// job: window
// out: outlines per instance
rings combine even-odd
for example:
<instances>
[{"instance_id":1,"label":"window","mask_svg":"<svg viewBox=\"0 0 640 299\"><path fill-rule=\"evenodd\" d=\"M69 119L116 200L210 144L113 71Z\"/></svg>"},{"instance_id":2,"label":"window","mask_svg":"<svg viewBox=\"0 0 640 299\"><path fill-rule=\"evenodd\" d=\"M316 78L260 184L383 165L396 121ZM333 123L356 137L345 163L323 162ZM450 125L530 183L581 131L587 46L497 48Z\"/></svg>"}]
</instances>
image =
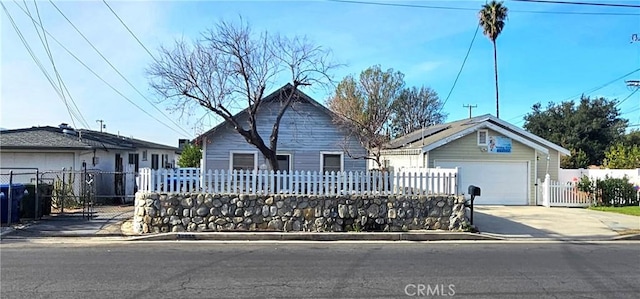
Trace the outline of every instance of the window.
<instances>
[{"instance_id":1,"label":"window","mask_svg":"<svg viewBox=\"0 0 640 299\"><path fill-rule=\"evenodd\" d=\"M137 153L133 153L135 154L130 153L128 156L128 164L133 164L134 166L134 171L137 173L139 170L139 154Z\"/></svg>"},{"instance_id":2,"label":"window","mask_svg":"<svg viewBox=\"0 0 640 299\"><path fill-rule=\"evenodd\" d=\"M151 168L155 170L157 170L159 167L159 155L157 154L152 154L151 157Z\"/></svg>"},{"instance_id":3,"label":"window","mask_svg":"<svg viewBox=\"0 0 640 299\"><path fill-rule=\"evenodd\" d=\"M342 153L321 153L321 170L323 173L326 172L338 172L343 170L343 157Z\"/></svg>"},{"instance_id":4,"label":"window","mask_svg":"<svg viewBox=\"0 0 640 299\"><path fill-rule=\"evenodd\" d=\"M291 155L287 154L278 154L277 157L278 167L280 171L291 171Z\"/></svg>"},{"instance_id":5,"label":"window","mask_svg":"<svg viewBox=\"0 0 640 299\"><path fill-rule=\"evenodd\" d=\"M257 153L253 152L254 153L237 153L231 152L231 170L252 170L257 169Z\"/></svg>"},{"instance_id":6,"label":"window","mask_svg":"<svg viewBox=\"0 0 640 299\"><path fill-rule=\"evenodd\" d=\"M477 144L480 145L487 145L488 135L488 131L486 130L478 130L477 137Z\"/></svg>"},{"instance_id":7,"label":"window","mask_svg":"<svg viewBox=\"0 0 640 299\"><path fill-rule=\"evenodd\" d=\"M147 154L147 150L144 150L142 153L142 161L147 161L148 159Z\"/></svg>"}]
</instances>

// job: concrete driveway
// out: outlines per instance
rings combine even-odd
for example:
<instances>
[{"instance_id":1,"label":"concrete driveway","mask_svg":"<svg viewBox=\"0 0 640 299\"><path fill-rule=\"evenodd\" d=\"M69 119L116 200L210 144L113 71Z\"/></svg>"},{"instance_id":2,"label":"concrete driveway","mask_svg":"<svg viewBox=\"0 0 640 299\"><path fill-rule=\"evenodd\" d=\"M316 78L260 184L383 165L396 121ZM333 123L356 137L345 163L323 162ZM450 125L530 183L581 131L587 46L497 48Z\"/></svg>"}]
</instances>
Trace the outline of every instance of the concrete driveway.
<instances>
[{"instance_id":1,"label":"concrete driveway","mask_svg":"<svg viewBox=\"0 0 640 299\"><path fill-rule=\"evenodd\" d=\"M640 233L640 217L607 212L595 211L582 208L550 208L538 206L474 206L474 224L481 233L503 237L509 239L522 239L527 238L561 240L608 240L624 235Z\"/></svg>"}]
</instances>

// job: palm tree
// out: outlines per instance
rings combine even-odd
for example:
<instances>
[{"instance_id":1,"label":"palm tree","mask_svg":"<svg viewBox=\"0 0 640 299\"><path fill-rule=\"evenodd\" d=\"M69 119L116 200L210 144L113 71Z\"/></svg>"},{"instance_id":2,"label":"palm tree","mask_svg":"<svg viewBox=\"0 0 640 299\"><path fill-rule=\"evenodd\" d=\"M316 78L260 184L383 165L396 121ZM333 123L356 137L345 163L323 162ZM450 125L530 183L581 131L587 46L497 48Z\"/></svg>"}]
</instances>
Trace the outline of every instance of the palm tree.
<instances>
[{"instance_id":1,"label":"palm tree","mask_svg":"<svg viewBox=\"0 0 640 299\"><path fill-rule=\"evenodd\" d=\"M479 20L479 25L483 27L483 33L490 39L493 44L495 81L496 89L496 117L499 117L499 102L498 81L497 58L496 39L502 32L505 22L504 22L507 17L508 11L507 7L503 5L503 2L498 2L494 0L485 4L484 4L478 14Z\"/></svg>"}]
</instances>

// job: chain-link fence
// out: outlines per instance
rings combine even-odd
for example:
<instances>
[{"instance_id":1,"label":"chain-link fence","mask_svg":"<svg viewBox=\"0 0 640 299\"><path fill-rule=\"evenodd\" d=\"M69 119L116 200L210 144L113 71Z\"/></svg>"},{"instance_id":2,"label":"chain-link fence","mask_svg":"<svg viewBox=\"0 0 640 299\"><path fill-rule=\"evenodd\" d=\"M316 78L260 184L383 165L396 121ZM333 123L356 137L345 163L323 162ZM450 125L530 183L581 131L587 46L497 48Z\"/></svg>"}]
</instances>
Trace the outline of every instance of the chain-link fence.
<instances>
[{"instance_id":1,"label":"chain-link fence","mask_svg":"<svg viewBox=\"0 0 640 299\"><path fill-rule=\"evenodd\" d=\"M111 217L132 209L136 189L136 174L132 172L110 172L93 169L49 171L40 171L35 168L0 168L0 183L3 187L2 202L1 215L12 215L16 213L21 220L39 219L50 214L76 214L88 220L98 217ZM24 191L17 201L15 194L8 191L24 187ZM5 221L6 216L2 216L3 224L9 224L15 221L15 216ZM11 200L3 193L11 193ZM18 212L14 211L18 204Z\"/></svg>"}]
</instances>

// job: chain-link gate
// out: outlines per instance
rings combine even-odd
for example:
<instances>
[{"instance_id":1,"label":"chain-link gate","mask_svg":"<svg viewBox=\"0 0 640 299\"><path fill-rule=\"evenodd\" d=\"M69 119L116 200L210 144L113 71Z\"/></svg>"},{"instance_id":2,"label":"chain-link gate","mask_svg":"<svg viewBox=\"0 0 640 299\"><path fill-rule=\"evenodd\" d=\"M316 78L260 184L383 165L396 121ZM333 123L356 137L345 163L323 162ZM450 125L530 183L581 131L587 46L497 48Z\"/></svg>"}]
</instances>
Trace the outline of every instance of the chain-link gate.
<instances>
[{"instance_id":1,"label":"chain-link gate","mask_svg":"<svg viewBox=\"0 0 640 299\"><path fill-rule=\"evenodd\" d=\"M81 170L63 169L59 171L40 171L36 168L0 168L0 183L3 187L22 185L26 186L24 196L17 201L13 199L8 205L18 204L20 221L39 219L48 215L66 215L79 216L86 220L91 220L99 217L108 219L120 216L133 210L133 203L136 190L136 176L132 169L128 171L110 172L87 168L84 162ZM0 213L10 214L8 208L3 205ZM10 221L2 225L11 225ZM3 203L9 200L3 198Z\"/></svg>"}]
</instances>

